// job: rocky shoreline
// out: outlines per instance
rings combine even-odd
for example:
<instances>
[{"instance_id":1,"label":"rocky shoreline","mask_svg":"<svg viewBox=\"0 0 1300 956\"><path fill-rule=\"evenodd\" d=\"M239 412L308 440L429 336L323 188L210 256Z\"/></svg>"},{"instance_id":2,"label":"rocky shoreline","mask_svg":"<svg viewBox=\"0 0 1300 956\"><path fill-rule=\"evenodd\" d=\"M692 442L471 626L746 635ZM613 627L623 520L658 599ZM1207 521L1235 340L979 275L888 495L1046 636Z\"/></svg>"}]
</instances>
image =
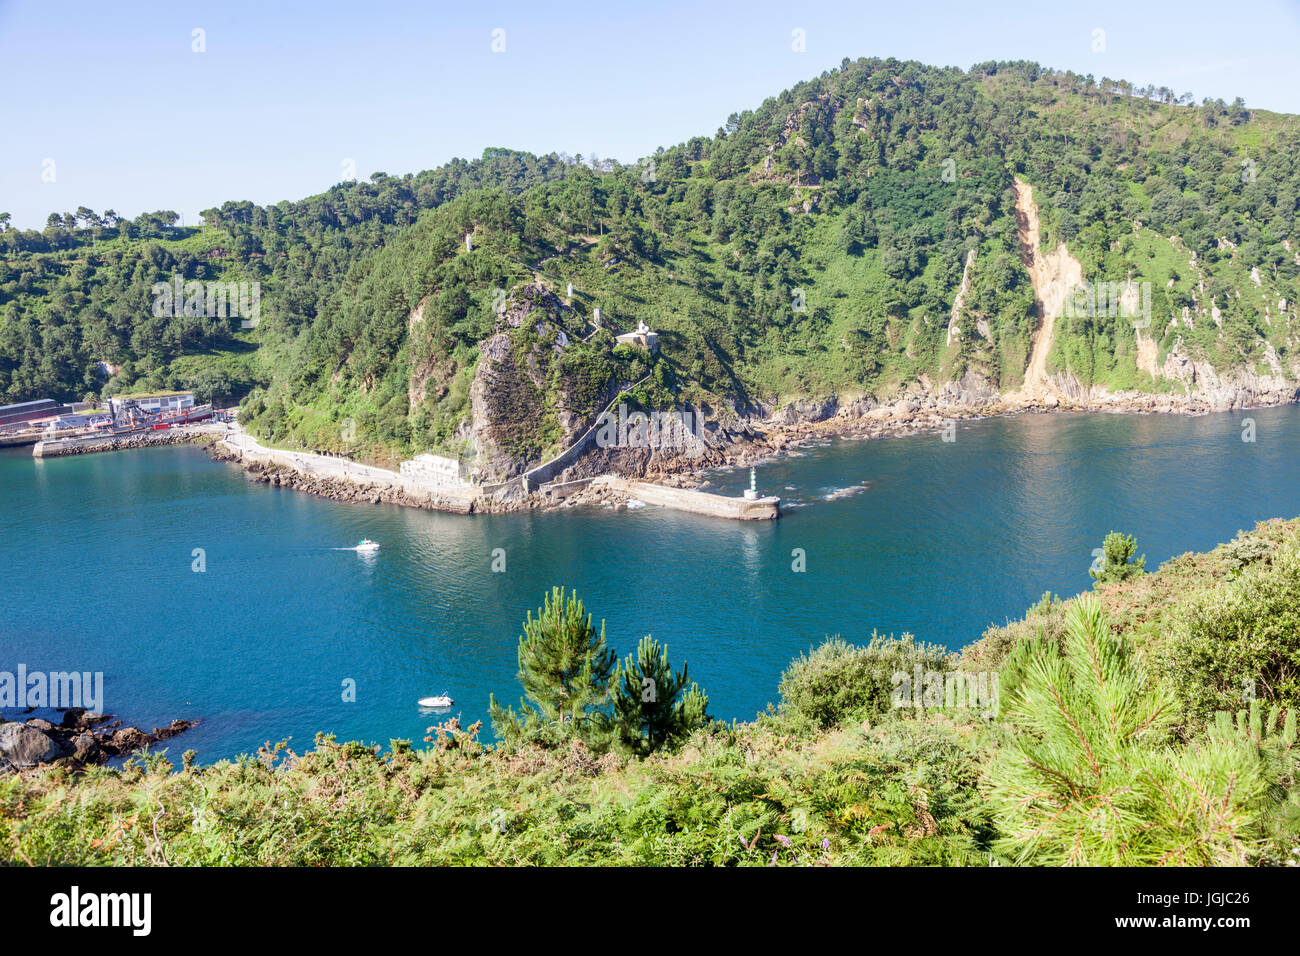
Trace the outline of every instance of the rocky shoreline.
<instances>
[{"instance_id":1,"label":"rocky shoreline","mask_svg":"<svg viewBox=\"0 0 1300 956\"><path fill-rule=\"evenodd\" d=\"M239 463L250 480L348 503L387 504L465 514L502 513L532 510L549 511L585 506L617 510L626 506L628 498L612 488L581 484L604 473L681 488L699 487L710 470L754 466L810 442L838 437L856 440L907 436L940 431L953 422L1025 413L1085 412L1119 414L1206 414L1211 412L1282 406L1300 401L1300 388L1269 389L1262 394L1238 387L1213 401L1194 395L1070 391L1069 382L1054 382L1050 393L1031 396L998 393L974 375L935 390L922 383L883 403L866 396L843 402L837 399L797 401L778 407L760 405L743 413L730 407L708 422L703 447L690 450L631 448L593 449L556 479L556 485L578 485L561 496L544 490L525 494L521 490L467 497L420 495L380 482L307 475L290 467L245 461L216 441L208 449L214 459Z\"/></svg>"},{"instance_id":2,"label":"rocky shoreline","mask_svg":"<svg viewBox=\"0 0 1300 956\"><path fill-rule=\"evenodd\" d=\"M19 771L49 764L61 764L76 769L102 764L115 757L124 757L144 747L177 736L194 726L196 721L177 719L167 726L148 733L134 727L125 727L111 715L98 714L81 708L71 708L63 712L59 725L43 718L33 717L23 722L11 721L0 722L0 773Z\"/></svg>"}]
</instances>

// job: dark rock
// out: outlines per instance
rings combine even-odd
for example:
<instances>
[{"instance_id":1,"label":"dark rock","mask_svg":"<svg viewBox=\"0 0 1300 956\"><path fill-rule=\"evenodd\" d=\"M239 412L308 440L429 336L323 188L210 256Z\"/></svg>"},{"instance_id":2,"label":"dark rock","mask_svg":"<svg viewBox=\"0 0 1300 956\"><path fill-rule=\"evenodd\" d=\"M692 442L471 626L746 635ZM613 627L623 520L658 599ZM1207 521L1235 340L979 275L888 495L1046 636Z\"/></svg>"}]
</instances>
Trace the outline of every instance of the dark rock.
<instances>
[{"instance_id":1,"label":"dark rock","mask_svg":"<svg viewBox=\"0 0 1300 956\"><path fill-rule=\"evenodd\" d=\"M62 755L62 749L55 740L42 731L35 728L14 723L6 723L0 727L0 765L6 765L21 769L35 766L39 763L52 761Z\"/></svg>"},{"instance_id":2,"label":"dark rock","mask_svg":"<svg viewBox=\"0 0 1300 956\"><path fill-rule=\"evenodd\" d=\"M103 742L105 749L118 755L128 753L155 742L156 738L133 727L124 727L115 731L112 736Z\"/></svg>"},{"instance_id":3,"label":"dark rock","mask_svg":"<svg viewBox=\"0 0 1300 956\"><path fill-rule=\"evenodd\" d=\"M194 724L194 722L181 719L175 719L165 728L155 728L152 735L158 740L164 740L178 735L190 729Z\"/></svg>"}]
</instances>

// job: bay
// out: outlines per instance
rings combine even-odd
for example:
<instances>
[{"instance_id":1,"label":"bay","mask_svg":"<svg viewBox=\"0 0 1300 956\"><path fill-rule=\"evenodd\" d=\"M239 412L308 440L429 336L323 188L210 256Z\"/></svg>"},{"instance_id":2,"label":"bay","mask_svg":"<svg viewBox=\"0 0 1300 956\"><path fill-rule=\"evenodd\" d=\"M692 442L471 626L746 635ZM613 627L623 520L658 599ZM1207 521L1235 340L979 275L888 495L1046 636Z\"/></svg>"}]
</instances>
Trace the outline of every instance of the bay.
<instances>
[{"instance_id":1,"label":"bay","mask_svg":"<svg viewBox=\"0 0 1300 956\"><path fill-rule=\"evenodd\" d=\"M959 424L952 443L935 434L865 441L831 439L756 468L759 489L782 496L787 511L779 522L734 523L653 508L459 516L380 505L341 504L247 481L238 469L185 446L35 461L26 449L0 451L0 669L103 671L106 710L147 729L183 716L203 722L170 744L173 755L192 747L206 763L287 738L302 751L318 731L379 744L398 737L419 742L435 720L415 706L421 696L447 693L465 724L486 718L488 697L517 702L516 650L521 621L553 584L576 588L620 655L632 653L641 635L651 632L706 690L714 717L747 719L777 699L778 677L792 658L832 634L864 643L875 629L959 648L978 638L987 625L1018 617L1048 589L1066 596L1088 588L1092 552L1110 529L1135 535L1150 567L1184 551L1207 549L1265 518L1300 515L1300 406L1201 416L1028 414ZM737 495L750 480L747 470L709 475L711 489ZM371 558L346 550L364 536L383 545ZM1254 442L1243 441L1245 419L1254 421ZM355 681L355 702L345 701L346 681ZM507 570L493 572L494 551Z\"/></svg>"}]
</instances>

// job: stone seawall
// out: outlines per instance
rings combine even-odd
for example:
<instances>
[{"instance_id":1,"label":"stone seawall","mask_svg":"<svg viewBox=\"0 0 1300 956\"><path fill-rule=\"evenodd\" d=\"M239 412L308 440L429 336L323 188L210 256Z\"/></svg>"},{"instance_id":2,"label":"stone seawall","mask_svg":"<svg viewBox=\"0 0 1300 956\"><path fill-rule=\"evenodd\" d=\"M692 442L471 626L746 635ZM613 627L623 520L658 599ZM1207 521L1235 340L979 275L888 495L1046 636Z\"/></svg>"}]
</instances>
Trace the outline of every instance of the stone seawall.
<instances>
[{"instance_id":1,"label":"stone seawall","mask_svg":"<svg viewBox=\"0 0 1300 956\"><path fill-rule=\"evenodd\" d=\"M383 503L460 513L490 510L476 489L450 489L436 488L385 469L365 465L345 459L310 453L265 448L244 433L237 433L217 443L214 457L239 463L252 478L272 485L289 488L338 501L363 503Z\"/></svg>"},{"instance_id":2,"label":"stone seawall","mask_svg":"<svg viewBox=\"0 0 1300 956\"><path fill-rule=\"evenodd\" d=\"M607 415L612 411L616 402L630 391L647 381L650 376L648 374L640 380L620 390L601 412L597 415L587 430L564 451L552 460L544 463L524 473L521 486L524 493L531 493L561 475L565 469L577 463L590 447L602 422L602 416Z\"/></svg>"},{"instance_id":3,"label":"stone seawall","mask_svg":"<svg viewBox=\"0 0 1300 956\"><path fill-rule=\"evenodd\" d=\"M188 443L221 433L221 426L193 425L155 431L139 432L123 435L95 435L55 439L37 442L33 448L33 457L44 458L122 450L135 448Z\"/></svg>"},{"instance_id":4,"label":"stone seawall","mask_svg":"<svg viewBox=\"0 0 1300 956\"><path fill-rule=\"evenodd\" d=\"M650 505L655 505L692 513L722 518L746 520L772 520L780 517L780 500L777 496L751 499L727 497L691 489L669 487L657 484L608 476L603 476L594 480L593 484L598 483Z\"/></svg>"}]
</instances>

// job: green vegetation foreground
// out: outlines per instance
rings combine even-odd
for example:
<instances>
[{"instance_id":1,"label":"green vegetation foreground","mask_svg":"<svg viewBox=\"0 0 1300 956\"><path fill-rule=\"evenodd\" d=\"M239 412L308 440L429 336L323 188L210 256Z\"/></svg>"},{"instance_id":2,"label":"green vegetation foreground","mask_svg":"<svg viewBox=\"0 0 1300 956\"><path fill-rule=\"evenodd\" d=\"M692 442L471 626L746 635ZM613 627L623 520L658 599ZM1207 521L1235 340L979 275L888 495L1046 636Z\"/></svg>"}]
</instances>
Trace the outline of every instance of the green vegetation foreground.
<instances>
[{"instance_id":1,"label":"green vegetation foreground","mask_svg":"<svg viewBox=\"0 0 1300 956\"><path fill-rule=\"evenodd\" d=\"M1099 577L1095 591L1066 601L1047 595L1023 620L994 628L957 655L902 634L855 647L835 638L790 664L780 684L781 703L751 723L725 725L706 718L707 697L650 637L621 664L577 598L557 590L523 626L519 674L530 701L517 712L492 706L501 744L491 749L454 721L432 729L426 750L395 740L389 751L321 737L307 755L269 744L256 755L197 769L188 751L178 771L164 754L146 755L120 770L49 767L0 779L0 848L10 864L335 865L377 864L958 865L1300 865L1300 792L1297 788L1296 705L1300 698L1300 523L1269 521L1206 554L1176 557L1152 575L1134 571ZM1117 535L1110 551L1133 552Z\"/></svg>"}]
</instances>

